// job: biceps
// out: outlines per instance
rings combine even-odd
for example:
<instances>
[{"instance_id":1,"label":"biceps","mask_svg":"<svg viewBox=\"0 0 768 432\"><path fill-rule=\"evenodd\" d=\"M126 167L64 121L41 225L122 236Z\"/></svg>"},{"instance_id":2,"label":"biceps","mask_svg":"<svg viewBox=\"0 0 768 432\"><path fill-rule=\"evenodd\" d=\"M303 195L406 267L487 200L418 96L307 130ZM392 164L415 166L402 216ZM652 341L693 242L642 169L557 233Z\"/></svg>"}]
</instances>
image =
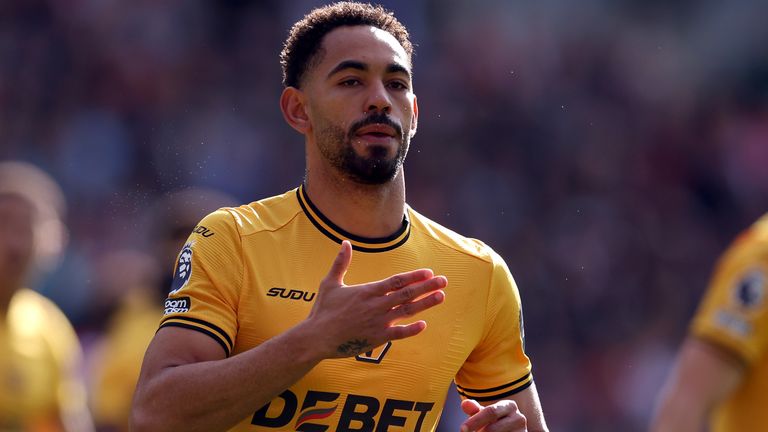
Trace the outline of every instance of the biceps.
<instances>
[{"instance_id":1,"label":"biceps","mask_svg":"<svg viewBox=\"0 0 768 432\"><path fill-rule=\"evenodd\" d=\"M156 334L148 347L143 361L140 382L150 378L168 368L189 364L207 361L220 360L226 358L226 353L215 339L201 332L179 327L163 327Z\"/></svg>"},{"instance_id":2,"label":"biceps","mask_svg":"<svg viewBox=\"0 0 768 432\"><path fill-rule=\"evenodd\" d=\"M673 379L673 392L680 397L698 404L703 407L710 407L724 398L735 389L741 380L744 369L744 364L733 355L723 349L703 340L693 338L689 338L683 345Z\"/></svg>"},{"instance_id":3,"label":"biceps","mask_svg":"<svg viewBox=\"0 0 768 432\"><path fill-rule=\"evenodd\" d=\"M532 431L546 430L546 424L544 420L542 409L535 383L531 383L529 387L522 391L514 395L510 398L516 402L521 413L526 417L527 421L528 429Z\"/></svg>"}]
</instances>

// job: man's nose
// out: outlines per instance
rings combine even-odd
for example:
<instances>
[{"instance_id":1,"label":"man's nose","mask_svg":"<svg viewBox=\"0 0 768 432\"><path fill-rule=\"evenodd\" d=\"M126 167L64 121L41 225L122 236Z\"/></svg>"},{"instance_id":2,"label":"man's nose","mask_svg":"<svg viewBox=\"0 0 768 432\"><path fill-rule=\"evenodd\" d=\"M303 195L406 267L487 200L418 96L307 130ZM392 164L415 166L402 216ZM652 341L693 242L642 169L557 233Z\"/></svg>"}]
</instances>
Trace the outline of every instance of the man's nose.
<instances>
[{"instance_id":1,"label":"man's nose","mask_svg":"<svg viewBox=\"0 0 768 432\"><path fill-rule=\"evenodd\" d=\"M390 98L384 83L378 83L370 87L371 88L368 99L367 98L365 109L366 112L379 112L390 113L392 104Z\"/></svg>"}]
</instances>

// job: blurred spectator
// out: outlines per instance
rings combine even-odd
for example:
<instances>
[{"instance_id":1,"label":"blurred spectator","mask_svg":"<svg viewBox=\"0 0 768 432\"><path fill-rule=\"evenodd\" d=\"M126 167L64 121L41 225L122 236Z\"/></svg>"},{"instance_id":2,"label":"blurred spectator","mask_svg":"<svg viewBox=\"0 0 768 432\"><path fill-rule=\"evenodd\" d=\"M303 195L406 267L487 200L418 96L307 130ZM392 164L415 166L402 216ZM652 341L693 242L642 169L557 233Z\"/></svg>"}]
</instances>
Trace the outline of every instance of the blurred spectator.
<instances>
[{"instance_id":1,"label":"blurred spectator","mask_svg":"<svg viewBox=\"0 0 768 432\"><path fill-rule=\"evenodd\" d=\"M652 432L697 432L706 429L714 432L731 431L754 431L763 429L768 421L768 352L768 301L765 296L768 285L768 213L738 237L723 255L716 268L707 292L692 323L689 334L680 348L676 364L659 396L659 406L651 428Z\"/></svg>"},{"instance_id":2,"label":"blurred spectator","mask_svg":"<svg viewBox=\"0 0 768 432\"><path fill-rule=\"evenodd\" d=\"M90 368L90 397L97 430L102 432L117 431L128 432L130 408L144 353L158 327L162 312L162 303L170 288L175 258L198 221L217 208L237 204L233 197L212 189L190 188L163 196L149 209L147 216L148 236L146 253L136 250L121 250L110 252L97 262L101 310L116 310L108 319L108 324L102 337L95 343L89 360Z\"/></svg>"},{"instance_id":3,"label":"blurred spectator","mask_svg":"<svg viewBox=\"0 0 768 432\"><path fill-rule=\"evenodd\" d=\"M11 431L89 431L93 429L86 403L85 386L81 379L82 352L77 336L64 314L49 300L25 286L30 271L39 271L54 260L65 240L65 231L62 221L64 202L61 190L49 176L34 166L19 162L0 162L0 301L0 429Z\"/></svg>"}]
</instances>

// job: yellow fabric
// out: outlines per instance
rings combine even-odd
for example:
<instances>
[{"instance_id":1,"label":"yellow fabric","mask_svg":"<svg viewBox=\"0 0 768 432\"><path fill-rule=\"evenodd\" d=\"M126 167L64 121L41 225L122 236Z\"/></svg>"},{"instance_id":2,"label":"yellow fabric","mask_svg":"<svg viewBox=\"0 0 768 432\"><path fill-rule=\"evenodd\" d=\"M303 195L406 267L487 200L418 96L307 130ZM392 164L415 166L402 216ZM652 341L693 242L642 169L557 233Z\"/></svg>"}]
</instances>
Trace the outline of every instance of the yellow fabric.
<instances>
[{"instance_id":1,"label":"yellow fabric","mask_svg":"<svg viewBox=\"0 0 768 432\"><path fill-rule=\"evenodd\" d=\"M149 299L149 295L137 290L127 297L114 317L103 339L95 349L91 379L91 403L95 424L100 427L108 427L118 431L128 431L131 403L138 378L144 353L155 333L162 310Z\"/></svg>"},{"instance_id":2,"label":"yellow fabric","mask_svg":"<svg viewBox=\"0 0 768 432\"><path fill-rule=\"evenodd\" d=\"M692 324L692 334L712 342L740 357L748 366L741 385L712 415L713 432L763 430L768 422L768 334L768 235L768 214L738 238L721 259L716 269L707 293Z\"/></svg>"},{"instance_id":3,"label":"yellow fabric","mask_svg":"<svg viewBox=\"0 0 768 432\"><path fill-rule=\"evenodd\" d=\"M476 399L491 400L514 394L531 384L531 364L523 349L519 292L505 264L488 246L445 229L409 208L401 231L386 239L365 239L346 234L316 210L301 189L238 208L224 208L204 218L189 239L179 258L172 293L166 303L166 316L160 326L182 326L209 334L231 355L243 352L294 326L309 314L318 285L338 252L341 239L351 239L355 252L344 282L350 285L382 279L396 273L426 267L447 276L446 302L413 318L426 320L428 327L421 335L379 347L364 357L323 361L285 393L235 427L235 431L318 430L319 425L331 426L329 430L344 429L434 431L451 381L455 378L461 392Z\"/></svg>"},{"instance_id":4,"label":"yellow fabric","mask_svg":"<svg viewBox=\"0 0 768 432\"><path fill-rule=\"evenodd\" d=\"M81 358L80 344L75 333L65 316L52 302L32 290L22 289L14 294L6 316L0 320L0 391L0 430L61 430L61 417L66 423L68 414L85 412L85 394L84 387L77 374Z\"/></svg>"}]
</instances>

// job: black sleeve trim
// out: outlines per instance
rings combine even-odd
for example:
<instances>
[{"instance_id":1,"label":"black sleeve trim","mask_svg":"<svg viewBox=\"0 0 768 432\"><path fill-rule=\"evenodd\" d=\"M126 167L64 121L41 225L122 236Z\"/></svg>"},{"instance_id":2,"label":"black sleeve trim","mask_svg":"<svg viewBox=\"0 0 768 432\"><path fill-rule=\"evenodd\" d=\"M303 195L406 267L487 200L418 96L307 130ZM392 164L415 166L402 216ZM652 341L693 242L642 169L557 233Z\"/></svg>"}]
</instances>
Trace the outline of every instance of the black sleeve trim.
<instances>
[{"instance_id":1,"label":"black sleeve trim","mask_svg":"<svg viewBox=\"0 0 768 432\"><path fill-rule=\"evenodd\" d=\"M165 319L164 322L170 320L186 321L202 325L211 329L218 333L220 338L227 342L230 352L234 346L233 341L225 331L219 327L204 320L189 317L179 316L173 316Z\"/></svg>"},{"instance_id":2,"label":"black sleeve trim","mask_svg":"<svg viewBox=\"0 0 768 432\"><path fill-rule=\"evenodd\" d=\"M496 395L490 396L484 396L478 397L467 394L457 388L458 393L462 396L466 398L475 400L479 402L483 402L494 401L502 399L520 392L524 390L529 387L534 382L531 380L519 387L511 390L507 392Z\"/></svg>"},{"instance_id":3,"label":"black sleeve trim","mask_svg":"<svg viewBox=\"0 0 768 432\"><path fill-rule=\"evenodd\" d=\"M230 350L226 344L218 335L211 331L207 329L192 325L176 322L171 321L170 323L166 321L160 325L160 328L167 327L178 327L197 331L207 335L214 339L221 346L227 358L230 356Z\"/></svg>"},{"instance_id":4,"label":"black sleeve trim","mask_svg":"<svg viewBox=\"0 0 768 432\"><path fill-rule=\"evenodd\" d=\"M520 378L509 383L499 386L487 389L473 389L460 386L457 383L456 388L464 392L481 393L489 393L499 391L513 386L529 378L531 374L529 371L527 374Z\"/></svg>"}]
</instances>

